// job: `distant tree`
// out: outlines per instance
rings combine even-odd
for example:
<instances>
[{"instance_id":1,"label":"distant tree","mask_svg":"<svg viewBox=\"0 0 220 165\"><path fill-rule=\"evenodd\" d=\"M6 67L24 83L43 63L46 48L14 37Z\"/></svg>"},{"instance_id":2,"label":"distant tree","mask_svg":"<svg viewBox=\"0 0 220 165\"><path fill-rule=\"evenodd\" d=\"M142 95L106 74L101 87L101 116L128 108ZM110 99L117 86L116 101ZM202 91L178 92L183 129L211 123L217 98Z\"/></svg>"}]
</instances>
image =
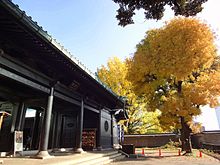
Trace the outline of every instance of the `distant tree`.
<instances>
[{"instance_id":1,"label":"distant tree","mask_svg":"<svg viewBox=\"0 0 220 165\"><path fill-rule=\"evenodd\" d=\"M162 112L159 118L162 127L166 130L173 128L181 128L181 133L182 148L187 154L191 152L190 136L191 130L188 123L192 121L193 116L199 115L201 113L200 106L208 104L214 106L218 104L218 98L220 95L220 83L219 58L216 54L216 48L214 44L214 37L212 32L208 26L197 19L189 18L176 18L168 23L163 27L159 29L155 29L147 32L146 38L137 45L137 50L130 62L128 73L128 78L132 83L136 94L143 95L143 94L147 95L149 103L149 110L155 111L154 110L158 109Z\"/></svg>"},{"instance_id":2,"label":"distant tree","mask_svg":"<svg viewBox=\"0 0 220 165\"><path fill-rule=\"evenodd\" d=\"M121 96L126 97L127 100L129 105L128 111L129 119L124 124L125 128L125 132L128 134L143 134L151 132L161 132L162 130L159 124L159 120L157 118L159 114L159 112L149 112L145 109L147 105L145 99L142 97L137 97L131 89L131 83L126 79L127 69L127 64L116 57L114 57L108 61L107 66L103 66L97 71L99 79L118 95Z\"/></svg>"},{"instance_id":3,"label":"distant tree","mask_svg":"<svg viewBox=\"0 0 220 165\"><path fill-rule=\"evenodd\" d=\"M144 10L145 18L148 19L154 19L158 20L162 18L164 14L165 8L166 5L170 6L173 11L174 11L175 15L192 16L196 15L198 12L202 11L202 4L206 2L208 0L112 0L119 5L119 9L117 10L117 14L118 13L116 17L119 21L119 25L124 26L134 23L132 18L135 14L135 10L139 10L142 9Z\"/></svg>"}]
</instances>

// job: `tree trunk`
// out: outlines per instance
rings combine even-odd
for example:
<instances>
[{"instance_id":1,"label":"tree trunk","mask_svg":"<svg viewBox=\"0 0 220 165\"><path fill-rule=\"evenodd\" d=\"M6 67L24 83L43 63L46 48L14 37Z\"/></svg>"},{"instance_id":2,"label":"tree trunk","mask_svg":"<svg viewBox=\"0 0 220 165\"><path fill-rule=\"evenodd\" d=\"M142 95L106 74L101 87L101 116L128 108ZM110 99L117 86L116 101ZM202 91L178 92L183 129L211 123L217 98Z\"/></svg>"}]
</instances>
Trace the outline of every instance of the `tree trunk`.
<instances>
[{"instance_id":1,"label":"tree trunk","mask_svg":"<svg viewBox=\"0 0 220 165\"><path fill-rule=\"evenodd\" d=\"M184 117L181 117L181 127L182 125L181 132L181 137L182 147L182 151L185 151L185 154L190 153L192 153L192 149L190 136L191 130L187 123L185 121Z\"/></svg>"},{"instance_id":2,"label":"tree trunk","mask_svg":"<svg viewBox=\"0 0 220 165\"><path fill-rule=\"evenodd\" d=\"M189 126L185 120L183 116L180 117L181 123L181 127L182 127L180 131L181 131L181 137L180 137L182 145L182 151L185 151L185 154L190 153L192 153L192 149L190 135L191 131L192 131ZM181 97L182 93L182 81L178 81L178 85L177 89L179 97Z\"/></svg>"}]
</instances>

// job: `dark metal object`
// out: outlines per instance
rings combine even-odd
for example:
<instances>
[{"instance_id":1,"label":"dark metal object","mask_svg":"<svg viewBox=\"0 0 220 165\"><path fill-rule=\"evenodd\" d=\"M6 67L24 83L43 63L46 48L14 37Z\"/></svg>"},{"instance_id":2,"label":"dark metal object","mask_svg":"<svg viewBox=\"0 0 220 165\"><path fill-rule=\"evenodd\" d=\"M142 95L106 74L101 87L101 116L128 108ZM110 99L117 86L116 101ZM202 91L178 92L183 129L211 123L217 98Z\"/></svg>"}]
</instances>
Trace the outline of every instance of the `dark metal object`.
<instances>
[{"instance_id":1,"label":"dark metal object","mask_svg":"<svg viewBox=\"0 0 220 165\"><path fill-rule=\"evenodd\" d=\"M123 144L122 147L122 151L128 154L135 154L135 145L131 144Z\"/></svg>"}]
</instances>

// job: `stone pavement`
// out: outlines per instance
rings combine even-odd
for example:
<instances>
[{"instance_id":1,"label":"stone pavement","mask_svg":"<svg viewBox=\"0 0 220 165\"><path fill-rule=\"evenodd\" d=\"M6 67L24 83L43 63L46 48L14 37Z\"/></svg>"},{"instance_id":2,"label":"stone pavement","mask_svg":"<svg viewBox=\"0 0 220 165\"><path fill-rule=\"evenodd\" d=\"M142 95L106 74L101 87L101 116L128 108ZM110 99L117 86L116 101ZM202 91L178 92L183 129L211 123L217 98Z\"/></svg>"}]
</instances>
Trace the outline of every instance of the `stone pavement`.
<instances>
[{"instance_id":1,"label":"stone pavement","mask_svg":"<svg viewBox=\"0 0 220 165\"><path fill-rule=\"evenodd\" d=\"M116 162L112 163L109 164L112 165L220 165L220 162L216 160L209 160L199 159L201 160L185 158L183 156L179 158L170 157L162 158L140 158L136 159L132 158L127 158L121 161Z\"/></svg>"},{"instance_id":2,"label":"stone pavement","mask_svg":"<svg viewBox=\"0 0 220 165\"><path fill-rule=\"evenodd\" d=\"M200 156L199 158L199 151L197 150L195 150L192 156L178 156L178 151L172 152L174 151L167 151L163 152L162 150L162 155L160 158L157 150L153 150L149 151L145 151L145 157L142 156L137 158L126 158L120 161L114 162L109 165L220 165L220 161L219 160L207 155L203 153L201 158Z\"/></svg>"},{"instance_id":3,"label":"stone pavement","mask_svg":"<svg viewBox=\"0 0 220 165\"><path fill-rule=\"evenodd\" d=\"M200 159L198 151L194 151L194 154L191 156L178 156L178 151L163 151L162 149L162 155L163 156L159 157L158 150L151 150L149 151L145 151L145 156L141 156L141 151L138 158L126 158L120 161L110 163L110 165L189 165L220 165L220 161L212 157L202 153L202 157ZM98 153L94 153L78 154L71 154L55 156L54 158L43 160L27 158L0 158L4 161L1 165L27 165L50 164L65 165L74 164L74 159L82 159L86 157L93 155Z\"/></svg>"},{"instance_id":4,"label":"stone pavement","mask_svg":"<svg viewBox=\"0 0 220 165\"><path fill-rule=\"evenodd\" d=\"M56 164L58 165L73 164L76 160L81 159L81 160L89 157L95 155L95 152L90 152L92 153L87 152L80 154L75 154L70 152L68 153L54 153L52 157L47 159L37 159L26 156L24 157L12 157L0 158L3 162L2 165L36 165L43 164L52 165Z\"/></svg>"},{"instance_id":5,"label":"stone pavement","mask_svg":"<svg viewBox=\"0 0 220 165\"><path fill-rule=\"evenodd\" d=\"M52 153L50 154L54 156L49 157L51 158L45 159L39 159L33 158L29 156L17 157L10 157L0 158L0 160L3 160L2 164L0 161L0 165L37 165L41 164L50 165L71 165L76 164L74 165L83 164L95 164L99 165L99 164L104 162L105 163L110 162L109 159L113 160L111 161L116 160L113 158L120 157L122 156L117 152L119 151L111 150L107 150L105 151L97 151L85 152L80 154L72 152L60 152ZM123 158L125 157L123 156L121 157Z\"/></svg>"}]
</instances>

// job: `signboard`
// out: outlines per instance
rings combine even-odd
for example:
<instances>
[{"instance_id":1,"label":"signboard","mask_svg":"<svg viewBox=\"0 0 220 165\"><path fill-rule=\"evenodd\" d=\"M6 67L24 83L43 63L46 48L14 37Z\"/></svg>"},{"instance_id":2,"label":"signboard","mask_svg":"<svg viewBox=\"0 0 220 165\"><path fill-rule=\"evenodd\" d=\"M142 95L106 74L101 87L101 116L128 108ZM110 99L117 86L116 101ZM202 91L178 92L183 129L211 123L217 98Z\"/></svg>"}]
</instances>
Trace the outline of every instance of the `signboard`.
<instances>
[{"instance_id":1,"label":"signboard","mask_svg":"<svg viewBox=\"0 0 220 165\"><path fill-rule=\"evenodd\" d=\"M0 111L3 111L12 112L13 108L13 104L9 102L0 102Z\"/></svg>"},{"instance_id":2,"label":"signboard","mask_svg":"<svg viewBox=\"0 0 220 165\"><path fill-rule=\"evenodd\" d=\"M14 138L14 152L21 151L23 151L23 131L15 131Z\"/></svg>"}]
</instances>

